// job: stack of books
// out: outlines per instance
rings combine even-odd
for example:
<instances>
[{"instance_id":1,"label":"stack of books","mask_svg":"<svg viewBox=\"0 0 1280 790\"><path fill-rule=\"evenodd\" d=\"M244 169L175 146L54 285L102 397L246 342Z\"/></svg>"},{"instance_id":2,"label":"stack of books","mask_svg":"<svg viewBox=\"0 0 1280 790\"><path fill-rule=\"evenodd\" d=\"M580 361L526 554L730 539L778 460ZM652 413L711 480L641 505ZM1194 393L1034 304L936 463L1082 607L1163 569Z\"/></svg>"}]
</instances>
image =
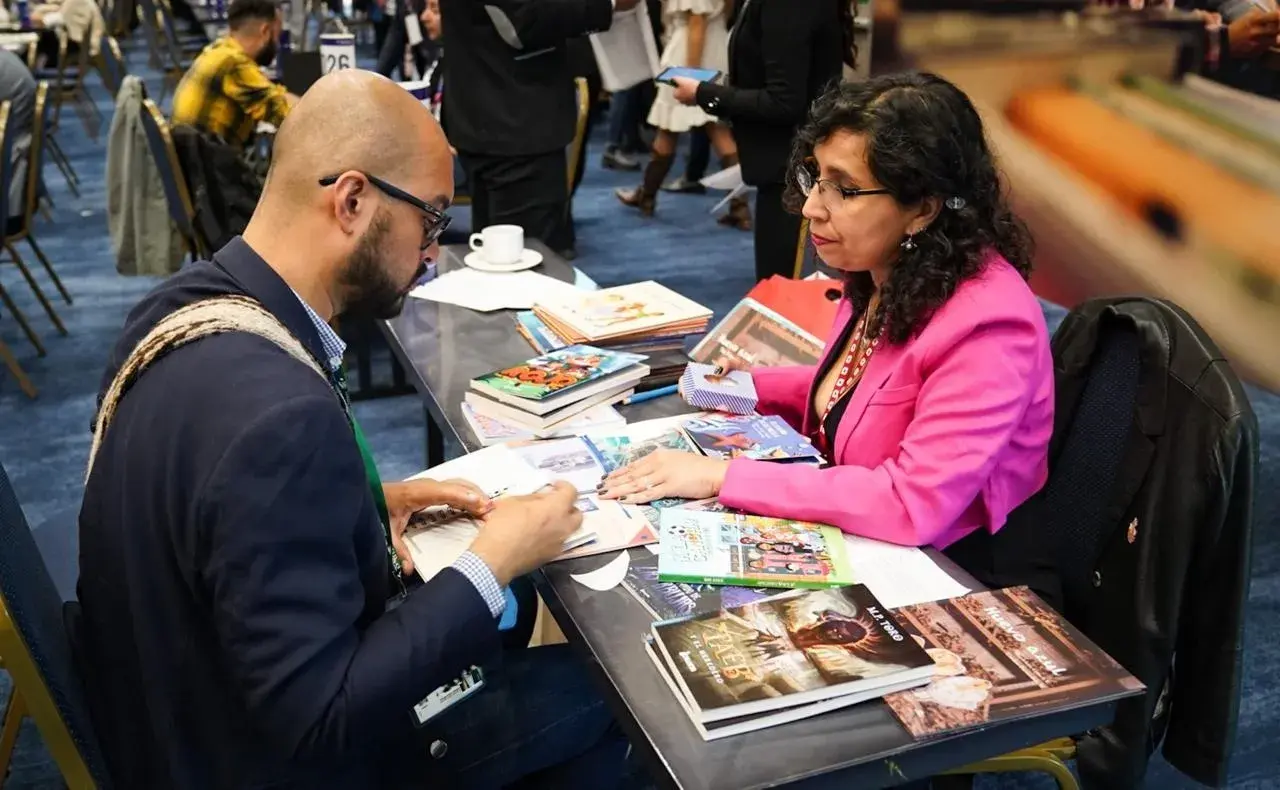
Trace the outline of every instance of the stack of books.
<instances>
[{"instance_id":1,"label":"stack of books","mask_svg":"<svg viewBox=\"0 0 1280 790\"><path fill-rule=\"evenodd\" d=\"M476 414L544 433L597 407L621 401L634 392L637 385L650 371L642 355L610 351L583 345L575 345L528 360L518 365L498 370L472 380L465 401Z\"/></svg>"},{"instance_id":2,"label":"stack of books","mask_svg":"<svg viewBox=\"0 0 1280 790\"><path fill-rule=\"evenodd\" d=\"M712 311L656 282L648 281L590 292L574 292L536 303L532 311L554 338L563 343L586 343L607 348L650 351L682 348L686 339L706 331ZM522 323L522 333L534 331Z\"/></svg>"},{"instance_id":3,"label":"stack of books","mask_svg":"<svg viewBox=\"0 0 1280 790\"><path fill-rule=\"evenodd\" d=\"M862 585L779 596L731 608L653 624L645 644L650 657L703 739L711 740L797 720L927 684L933 678L935 663L925 649L906 633L901 623Z\"/></svg>"}]
</instances>

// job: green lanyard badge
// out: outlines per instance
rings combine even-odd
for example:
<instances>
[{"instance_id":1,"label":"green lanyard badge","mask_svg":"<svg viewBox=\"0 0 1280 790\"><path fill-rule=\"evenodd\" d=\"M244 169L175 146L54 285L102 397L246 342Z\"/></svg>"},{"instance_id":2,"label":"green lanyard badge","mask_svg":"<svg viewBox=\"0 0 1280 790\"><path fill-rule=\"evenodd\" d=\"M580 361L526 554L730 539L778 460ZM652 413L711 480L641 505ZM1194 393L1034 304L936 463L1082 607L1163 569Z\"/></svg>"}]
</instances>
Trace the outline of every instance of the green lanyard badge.
<instances>
[{"instance_id":1,"label":"green lanyard badge","mask_svg":"<svg viewBox=\"0 0 1280 790\"><path fill-rule=\"evenodd\" d=\"M381 479L365 436L351 409L345 374L341 366L334 371L334 385L352 430L364 464L366 480L373 498L382 526L394 582L403 595L407 591L403 577L403 566L392 539L388 508Z\"/></svg>"}]
</instances>

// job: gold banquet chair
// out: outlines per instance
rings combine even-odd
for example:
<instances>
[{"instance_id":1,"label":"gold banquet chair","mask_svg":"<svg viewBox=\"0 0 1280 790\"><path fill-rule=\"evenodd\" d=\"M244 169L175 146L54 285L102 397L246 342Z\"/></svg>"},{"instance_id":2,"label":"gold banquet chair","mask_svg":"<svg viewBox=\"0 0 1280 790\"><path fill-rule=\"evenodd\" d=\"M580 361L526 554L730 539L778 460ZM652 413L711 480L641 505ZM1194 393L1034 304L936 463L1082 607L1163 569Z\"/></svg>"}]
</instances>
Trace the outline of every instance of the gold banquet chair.
<instances>
[{"instance_id":1,"label":"gold banquet chair","mask_svg":"<svg viewBox=\"0 0 1280 790\"><path fill-rule=\"evenodd\" d=\"M159 172L170 216L186 243L193 260L207 258L210 253L196 227L196 213L184 173L171 137L169 125L154 101L145 98L140 116L150 152Z\"/></svg>"},{"instance_id":2,"label":"gold banquet chair","mask_svg":"<svg viewBox=\"0 0 1280 790\"><path fill-rule=\"evenodd\" d=\"M586 142L585 138L588 118L590 112L591 100L587 80L583 77L575 77L575 84L577 115L574 135L568 151L567 160L567 180L569 191L572 192L574 183L578 174L578 162Z\"/></svg>"},{"instance_id":3,"label":"gold banquet chair","mask_svg":"<svg viewBox=\"0 0 1280 790\"><path fill-rule=\"evenodd\" d=\"M942 773L946 775L973 775L987 773L1015 773L1038 772L1048 774L1055 782L1059 790L1079 790L1079 783L1067 763L1076 757L1076 745L1072 738L1061 738L1055 740L994 757Z\"/></svg>"},{"instance_id":4,"label":"gold banquet chair","mask_svg":"<svg viewBox=\"0 0 1280 790\"><path fill-rule=\"evenodd\" d=\"M793 279L801 279L804 273L808 257L809 243L809 220L803 219L800 228L793 268Z\"/></svg>"},{"instance_id":5,"label":"gold banquet chair","mask_svg":"<svg viewBox=\"0 0 1280 790\"><path fill-rule=\"evenodd\" d=\"M41 81L37 87L30 146L27 157L26 181L22 193L22 204L16 216L18 220L16 226L5 229L4 248L22 269L29 282L33 280L14 245L25 240L37 257L56 289L67 304L71 304L73 300L47 256L38 245L33 232L34 220L40 204L40 192L44 155L49 137L50 121L49 84ZM45 307L60 333L66 334L65 329L41 292L35 291Z\"/></svg>"}]
</instances>

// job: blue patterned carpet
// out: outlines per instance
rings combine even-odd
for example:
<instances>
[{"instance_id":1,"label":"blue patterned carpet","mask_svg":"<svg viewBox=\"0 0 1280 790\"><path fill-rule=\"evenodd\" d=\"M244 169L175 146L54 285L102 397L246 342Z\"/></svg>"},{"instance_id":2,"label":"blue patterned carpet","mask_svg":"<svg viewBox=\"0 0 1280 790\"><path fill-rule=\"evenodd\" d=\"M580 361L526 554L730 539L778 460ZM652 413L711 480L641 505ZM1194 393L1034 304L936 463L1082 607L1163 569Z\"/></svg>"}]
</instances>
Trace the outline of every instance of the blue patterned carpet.
<instances>
[{"instance_id":1,"label":"blue patterned carpet","mask_svg":"<svg viewBox=\"0 0 1280 790\"><path fill-rule=\"evenodd\" d=\"M0 336L14 351L40 391L38 400L28 400L5 370L0 370L0 454L55 577L65 589L73 589L75 520L90 437L88 428L103 365L127 311L154 283L146 278L124 278L116 274L105 222L105 128L98 142L90 141L73 115L66 114L60 140L83 180L84 195L75 199L50 163L45 174L56 206L52 221L37 224L37 236L74 297L74 305L56 304L70 334L59 338L12 265L0 264L0 278L45 341L49 356L38 359L10 315L0 315ZM635 178L600 169L598 140L575 205L579 242L579 266L603 286L654 278L704 303L722 316L753 283L750 235L719 227L707 214L716 198L662 195L656 219L646 221L616 205L612 188L633 184ZM1249 643L1237 749L1232 768L1232 788L1280 787L1280 621L1280 397L1255 392L1254 403L1263 426L1263 467L1249 618ZM357 410L386 477L392 479L419 471L422 463L422 411L413 397L358 403ZM60 778L30 721L21 735L6 788L60 788ZM1151 771L1151 786L1170 788L1195 786L1159 761ZM1047 787L1041 780L983 780L983 787ZM97 82L90 87L109 124L111 100ZM143 73L145 57L136 45L128 57L132 73ZM0 674L0 692L7 694L8 677ZM49 294L54 289L37 274Z\"/></svg>"}]
</instances>

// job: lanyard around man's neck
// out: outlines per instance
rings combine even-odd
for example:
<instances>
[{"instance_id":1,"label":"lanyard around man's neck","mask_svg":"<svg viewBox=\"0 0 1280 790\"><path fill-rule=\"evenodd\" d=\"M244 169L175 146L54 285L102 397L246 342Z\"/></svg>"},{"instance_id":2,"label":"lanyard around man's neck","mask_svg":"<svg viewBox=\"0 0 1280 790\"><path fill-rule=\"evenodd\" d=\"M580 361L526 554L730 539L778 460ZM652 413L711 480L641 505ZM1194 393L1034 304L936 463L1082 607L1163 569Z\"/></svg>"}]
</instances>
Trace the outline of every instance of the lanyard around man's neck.
<instances>
[{"instance_id":1,"label":"lanyard around man's neck","mask_svg":"<svg viewBox=\"0 0 1280 790\"><path fill-rule=\"evenodd\" d=\"M375 503L382 526L394 584L402 595L407 591L403 577L403 567L392 538L389 514L382 482L366 438L354 416L351 406L345 375L340 364L334 371L332 382L341 402L350 425L364 464L366 479Z\"/></svg>"}]
</instances>

